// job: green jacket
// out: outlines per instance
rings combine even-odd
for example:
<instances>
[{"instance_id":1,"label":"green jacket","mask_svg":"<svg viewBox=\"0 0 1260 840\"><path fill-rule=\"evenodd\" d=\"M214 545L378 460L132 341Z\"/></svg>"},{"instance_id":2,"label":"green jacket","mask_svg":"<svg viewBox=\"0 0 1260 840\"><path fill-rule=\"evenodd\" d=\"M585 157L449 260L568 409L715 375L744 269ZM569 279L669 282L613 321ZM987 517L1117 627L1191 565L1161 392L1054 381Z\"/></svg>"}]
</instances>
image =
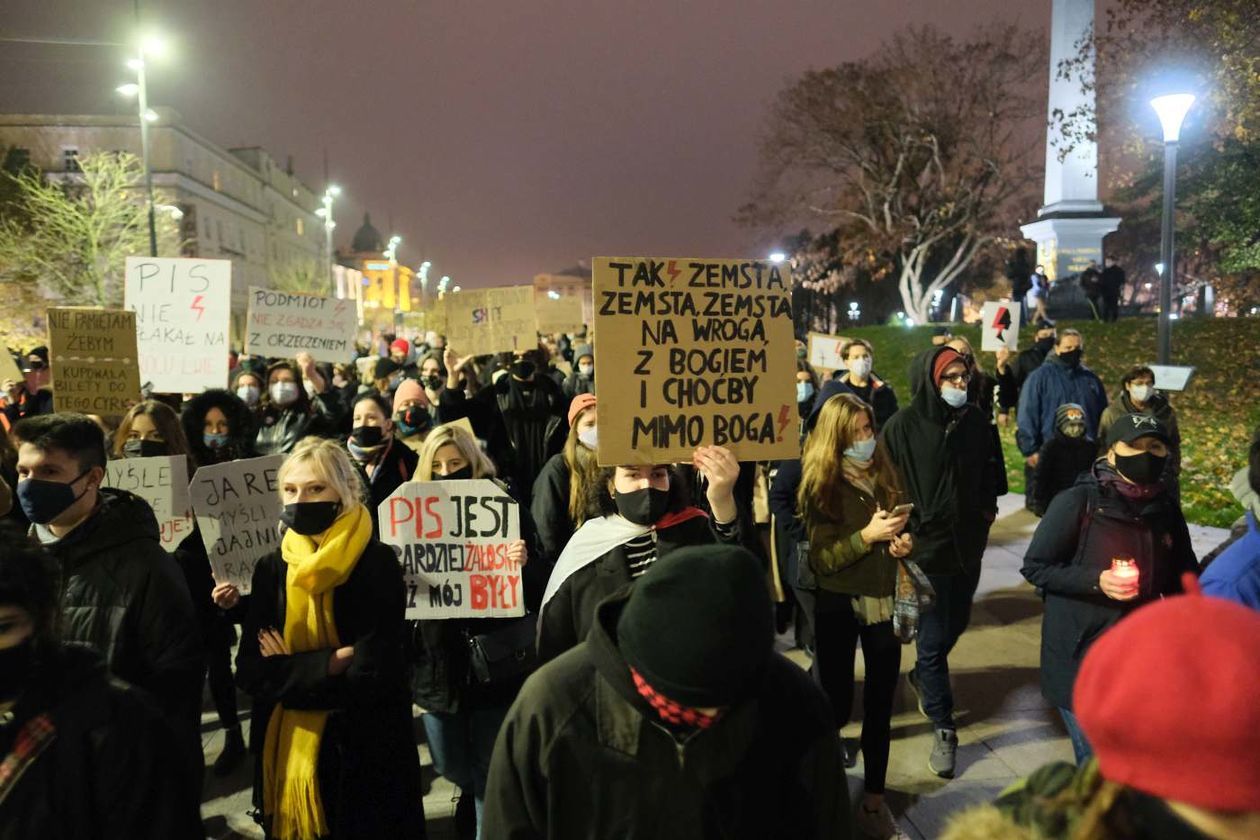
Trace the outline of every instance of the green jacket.
<instances>
[{"instance_id":1,"label":"green jacket","mask_svg":"<svg viewBox=\"0 0 1260 840\"><path fill-rule=\"evenodd\" d=\"M838 518L826 515L811 501L804 517L809 537L809 562L821 589L838 594L874 597L891 597L896 593L897 561L888 553L886 541L869 547L859 534L877 510L877 500L843 481L836 492L840 514ZM885 499L880 502L887 509L892 505Z\"/></svg>"}]
</instances>

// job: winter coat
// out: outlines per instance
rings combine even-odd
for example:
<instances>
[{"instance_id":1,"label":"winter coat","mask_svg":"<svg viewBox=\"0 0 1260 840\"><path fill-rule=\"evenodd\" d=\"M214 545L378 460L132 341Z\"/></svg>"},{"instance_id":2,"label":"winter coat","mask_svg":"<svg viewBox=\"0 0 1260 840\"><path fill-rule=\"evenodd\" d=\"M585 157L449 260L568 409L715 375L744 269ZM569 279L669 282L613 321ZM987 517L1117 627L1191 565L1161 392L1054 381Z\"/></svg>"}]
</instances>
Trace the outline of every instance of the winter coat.
<instances>
[{"instance_id":1,"label":"winter coat","mask_svg":"<svg viewBox=\"0 0 1260 840\"><path fill-rule=\"evenodd\" d=\"M534 481L549 458L561 450L568 429L565 414L569 402L564 396L559 385L545 375L536 375L529 388L509 374L478 393L473 400L496 411L501 418L510 452L507 466L501 465L500 475L510 479L510 484L529 504Z\"/></svg>"},{"instance_id":2,"label":"winter coat","mask_svg":"<svg viewBox=\"0 0 1260 840\"><path fill-rule=\"evenodd\" d=\"M293 406L281 409L273 404L264 405L258 415L254 448L258 456L289 453L303 437L310 435L321 437L338 437L346 409L337 390L330 388L307 402L304 393Z\"/></svg>"},{"instance_id":3,"label":"winter coat","mask_svg":"<svg viewBox=\"0 0 1260 840\"><path fill-rule=\"evenodd\" d=\"M847 788L837 733L827 699L803 670L773 653L749 697L728 708L714 725L679 742L636 691L614 635L625 596L602 603L585 642L537 671L526 683L504 722L490 767L484 809L484 836L509 840L568 840L572 838L634 840L721 838L725 840L798 840L852 837Z\"/></svg>"},{"instance_id":4,"label":"winter coat","mask_svg":"<svg viewBox=\"0 0 1260 840\"><path fill-rule=\"evenodd\" d=\"M196 792L173 729L148 694L111 677L98 654L79 646L65 645L40 660L35 677L12 710L12 717L0 718L0 759L11 755L18 732L32 719L46 714L55 732L54 741L25 768L0 806L0 840L185 840L204 837Z\"/></svg>"},{"instance_id":5,"label":"winter coat","mask_svg":"<svg viewBox=\"0 0 1260 840\"><path fill-rule=\"evenodd\" d=\"M238 686L255 698L250 737L256 758L255 804L261 803L262 768L261 749L271 714L277 702L292 709L329 711L318 758L318 780L331 840L394 838L421 838L425 836L420 767L414 743L405 643L404 613L406 598L401 568L392 550L373 539L363 552L346 581L332 591L334 620L340 645L354 646L354 660L344 675L328 676L327 667L332 648L263 658L256 640L260 629L285 627L287 565L278 551L260 560L254 570L249 608L236 661Z\"/></svg>"},{"instance_id":6,"label":"winter coat","mask_svg":"<svg viewBox=\"0 0 1260 840\"><path fill-rule=\"evenodd\" d=\"M1135 409L1126 388L1117 397L1115 401L1110 403L1102 413L1097 437L1099 454L1105 454L1108 448L1106 441L1109 429L1122 416L1133 413L1154 417L1162 423L1168 431L1169 441L1169 456L1163 478L1166 483L1176 480L1180 473L1181 447L1180 431L1176 413L1167 396L1160 392L1154 392L1141 411Z\"/></svg>"},{"instance_id":7,"label":"winter coat","mask_svg":"<svg viewBox=\"0 0 1260 840\"><path fill-rule=\"evenodd\" d=\"M397 439L390 439L387 447L381 456L381 462L369 478L365 466L355 461L367 491L368 498L365 502L373 519L373 534L379 533L379 506L403 483L412 480L418 464L418 453Z\"/></svg>"},{"instance_id":8,"label":"winter coat","mask_svg":"<svg viewBox=\"0 0 1260 840\"><path fill-rule=\"evenodd\" d=\"M541 612L539 623L538 653L541 662L549 660L578 644L590 630L596 607L601 601L626 589L633 582L623 544L614 548L574 573L563 582ZM676 525L656 531L656 557L660 558L680 547L711 544L719 541L730 544L742 544L737 518L725 537L720 536L708 519L697 515Z\"/></svg>"},{"instance_id":9,"label":"winter coat","mask_svg":"<svg viewBox=\"0 0 1260 840\"><path fill-rule=\"evenodd\" d=\"M912 401L889 421L880 434L905 487L905 497L898 501L915 503L907 526L915 545L915 559L925 573L936 575L957 574L979 562L987 540L988 529L996 515L1001 459L989 421L975 405L968 403L955 410L942 401L930 375L937 355L950 348L934 347L919 354L911 366Z\"/></svg>"},{"instance_id":10,"label":"winter coat","mask_svg":"<svg viewBox=\"0 0 1260 840\"><path fill-rule=\"evenodd\" d=\"M1019 352L1013 362L1008 364L1005 370L996 374L996 380L998 384L998 401L1000 413L1009 414L1010 410L1017 407L1021 389L1031 374L1042 365L1048 354L1048 350L1044 350L1035 345Z\"/></svg>"},{"instance_id":11,"label":"winter coat","mask_svg":"<svg viewBox=\"0 0 1260 840\"><path fill-rule=\"evenodd\" d=\"M1118 265L1112 265L1104 268L1100 276L1100 284L1103 294L1114 297L1119 297L1126 282L1126 272Z\"/></svg>"},{"instance_id":12,"label":"winter coat","mask_svg":"<svg viewBox=\"0 0 1260 840\"><path fill-rule=\"evenodd\" d=\"M188 745L200 757L200 716L204 661L201 634L187 585L175 560L161 547L157 521L147 501L120 489L100 488L100 502L91 516L63 538L46 546L56 558L63 574L62 641L86 645L102 655L112 675L148 691Z\"/></svg>"},{"instance_id":13,"label":"winter coat","mask_svg":"<svg viewBox=\"0 0 1260 840\"><path fill-rule=\"evenodd\" d=\"M804 522L797 509L797 494L802 475L802 468L800 459L789 459L778 462L777 467L773 470L768 497L769 508L772 516L776 552L785 584L798 589L799 571L798 545L808 540L808 534Z\"/></svg>"},{"instance_id":14,"label":"winter coat","mask_svg":"<svg viewBox=\"0 0 1260 840\"><path fill-rule=\"evenodd\" d=\"M1057 430L1055 435L1041 447L1030 493L1031 509L1040 516L1044 514L1055 495L1073 486L1081 474L1089 470L1097 456L1095 444L1084 437L1076 438L1067 437Z\"/></svg>"},{"instance_id":15,"label":"winter coat","mask_svg":"<svg viewBox=\"0 0 1260 840\"><path fill-rule=\"evenodd\" d=\"M879 507L890 510L898 501L881 494L877 500L844 480L833 493L833 503L839 510L839 515L829 516L812 504L806 516L810 549L809 563L821 590L838 594L881 598L894 596L897 575L897 561L888 552L888 542L867 545L859 535Z\"/></svg>"},{"instance_id":16,"label":"winter coat","mask_svg":"<svg viewBox=\"0 0 1260 840\"><path fill-rule=\"evenodd\" d=\"M1198 569L1184 517L1166 490L1143 501L1128 499L1117 490L1124 481L1106 461L1100 461L1071 488L1055 496L1036 530L1025 555L1021 572L1044 596L1040 670L1043 695L1055 706L1072 709L1072 687L1080 665L1090 646L1110 627L1142 604L1182 591L1180 574ZM1098 579L1116 557L1133 557L1139 570L1140 596L1130 601L1115 601L1102 594Z\"/></svg>"},{"instance_id":17,"label":"winter coat","mask_svg":"<svg viewBox=\"0 0 1260 840\"><path fill-rule=\"evenodd\" d=\"M826 381L820 390L813 411L813 419L807 424L811 429L824 402L837 393L848 393L858 397L873 408L876 432L883 427L898 410L898 403L894 388L873 374L869 377L867 387L860 389L848 382L847 378L837 378ZM847 373L839 372L840 377L847 377Z\"/></svg>"},{"instance_id":18,"label":"winter coat","mask_svg":"<svg viewBox=\"0 0 1260 840\"><path fill-rule=\"evenodd\" d=\"M9 403L3 407L3 411L9 423L10 427L21 419L30 416L53 413L53 393L50 387L40 388L33 393L27 390L25 384L19 383L18 387L20 392L18 399Z\"/></svg>"},{"instance_id":19,"label":"winter coat","mask_svg":"<svg viewBox=\"0 0 1260 840\"><path fill-rule=\"evenodd\" d=\"M1104 818L1086 835L1078 834L1084 828L1083 819L1104 795L1110 798L1096 760L1091 760L1080 768L1065 762L1056 762L1043 766L1004 790L993 803L970 807L952 815L939 840L1068 840L1085 835L1093 840L1131 840L1135 838L1192 838L1209 839L1181 819L1163 800L1127 787L1118 788Z\"/></svg>"},{"instance_id":20,"label":"winter coat","mask_svg":"<svg viewBox=\"0 0 1260 840\"><path fill-rule=\"evenodd\" d=\"M411 683L413 701L428 712L453 713L466 709L501 708L511 704L525 678L486 685L479 682L472 672L469 654L469 640L473 636L501 631L523 618L412 620L407 621L410 646L409 655L414 666ZM526 543L527 561L521 570L522 592L527 613L537 614L552 566L551 562L539 554L537 534L529 510L521 504L519 508L521 537Z\"/></svg>"},{"instance_id":21,"label":"winter coat","mask_svg":"<svg viewBox=\"0 0 1260 840\"><path fill-rule=\"evenodd\" d=\"M1217 556L1201 575L1200 582L1203 593L1232 600L1260 611L1260 532L1256 515L1252 510L1245 513L1246 532Z\"/></svg>"},{"instance_id":22,"label":"winter coat","mask_svg":"<svg viewBox=\"0 0 1260 840\"><path fill-rule=\"evenodd\" d=\"M577 372L576 367L573 372L564 380L562 389L565 396L570 400L581 394L595 394L595 388L594 376L584 376Z\"/></svg>"},{"instance_id":23,"label":"winter coat","mask_svg":"<svg viewBox=\"0 0 1260 840\"><path fill-rule=\"evenodd\" d=\"M543 467L533 485L531 508L532 517L538 530L540 553L553 564L576 529L569 512L569 499L571 488L571 473L563 453L558 453L550 458Z\"/></svg>"},{"instance_id":24,"label":"winter coat","mask_svg":"<svg viewBox=\"0 0 1260 840\"><path fill-rule=\"evenodd\" d=\"M1097 428L1108 400L1101 379L1083 363L1072 369L1056 354L1052 354L1025 382L1020 392L1018 408L1016 441L1021 452L1026 456L1036 453L1044 443L1053 437L1056 428L1055 417L1057 409L1063 404L1074 403L1081 405L1084 410L1087 435Z\"/></svg>"},{"instance_id":25,"label":"winter coat","mask_svg":"<svg viewBox=\"0 0 1260 840\"><path fill-rule=\"evenodd\" d=\"M469 399L462 390L445 388L439 393L437 408L437 423L443 424L466 418L472 426L476 437L483 442L485 450L496 466L499 476L509 477L513 475L514 454L502 416L488 386ZM491 398L484 397L483 394L490 394Z\"/></svg>"},{"instance_id":26,"label":"winter coat","mask_svg":"<svg viewBox=\"0 0 1260 840\"><path fill-rule=\"evenodd\" d=\"M198 466L202 466L254 457L254 441L256 433L253 413L244 401L231 392L223 389L212 389L200 393L184 403L179 417L193 458ZM219 408L227 418L229 430L229 440L227 446L216 450L211 449L204 444L204 429L205 417L211 408Z\"/></svg>"}]
</instances>

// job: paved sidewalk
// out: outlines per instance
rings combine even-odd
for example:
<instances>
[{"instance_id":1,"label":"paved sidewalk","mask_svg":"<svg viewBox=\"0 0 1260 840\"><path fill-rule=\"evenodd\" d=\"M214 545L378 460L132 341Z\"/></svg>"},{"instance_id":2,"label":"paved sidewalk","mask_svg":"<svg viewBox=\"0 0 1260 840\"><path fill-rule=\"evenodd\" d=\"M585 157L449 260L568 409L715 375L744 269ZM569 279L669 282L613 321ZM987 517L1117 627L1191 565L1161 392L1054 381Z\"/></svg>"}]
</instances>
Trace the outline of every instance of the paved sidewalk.
<instances>
[{"instance_id":1,"label":"paved sidewalk","mask_svg":"<svg viewBox=\"0 0 1260 840\"><path fill-rule=\"evenodd\" d=\"M951 658L959 728L958 774L954 780L939 779L926 767L932 741L931 724L919 715L903 678L898 694L887 783L889 803L907 836L929 840L939 835L948 816L966 805L990 800L1006 786L1050 760L1072 760L1072 751L1057 714L1041 698L1038 682L1041 602L1019 573L1023 555L1038 520L1022 507L1022 496L1009 495L1000 500L999 515L990 535L970 629L962 636ZM218 779L208 772L202 814L210 838L262 838L262 833L248 816L253 762L247 760L229 779ZM426 745L419 746L427 792L424 801L430 840L453 840L454 787L434 774ZM218 755L223 737L210 705L203 717L204 744L208 765ZM1225 529L1190 526L1196 554L1201 557L1226 537ZM854 802L861 791L861 759L848 780ZM913 647L903 650L902 672L914 665ZM844 727L844 738L856 742L861 723ZM809 659L794 649L787 656L807 668ZM861 690L858 686L855 718L860 719ZM242 712L249 710L248 699L241 694Z\"/></svg>"}]
</instances>

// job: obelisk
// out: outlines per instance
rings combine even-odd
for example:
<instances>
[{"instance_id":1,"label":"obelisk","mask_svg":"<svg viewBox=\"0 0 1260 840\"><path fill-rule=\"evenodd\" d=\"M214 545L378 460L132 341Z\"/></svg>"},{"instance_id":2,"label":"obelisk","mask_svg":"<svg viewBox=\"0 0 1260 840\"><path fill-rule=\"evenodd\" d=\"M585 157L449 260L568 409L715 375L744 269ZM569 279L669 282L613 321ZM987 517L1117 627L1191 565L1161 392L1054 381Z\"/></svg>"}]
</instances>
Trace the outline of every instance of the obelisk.
<instances>
[{"instance_id":1,"label":"obelisk","mask_svg":"<svg viewBox=\"0 0 1260 840\"><path fill-rule=\"evenodd\" d=\"M1038 212L1038 220L1020 228L1025 237L1037 242L1038 263L1044 266L1051 280L1062 279L1080 272L1093 260L1102 262L1102 239L1118 228L1121 220L1107 215L1098 198L1099 189L1097 143L1092 139L1081 139L1074 142L1070 153L1061 161L1058 154L1065 141L1048 117L1053 114L1094 113L1094 92L1083 89L1086 79L1093 88L1094 56L1069 79L1059 78L1058 70L1062 61L1076 58L1082 39L1092 34L1095 12L1095 0L1052 0L1052 10L1044 205ZM1050 301L1066 302L1080 295L1074 284L1072 290L1056 290ZM1096 137L1096 116L1077 133Z\"/></svg>"}]
</instances>

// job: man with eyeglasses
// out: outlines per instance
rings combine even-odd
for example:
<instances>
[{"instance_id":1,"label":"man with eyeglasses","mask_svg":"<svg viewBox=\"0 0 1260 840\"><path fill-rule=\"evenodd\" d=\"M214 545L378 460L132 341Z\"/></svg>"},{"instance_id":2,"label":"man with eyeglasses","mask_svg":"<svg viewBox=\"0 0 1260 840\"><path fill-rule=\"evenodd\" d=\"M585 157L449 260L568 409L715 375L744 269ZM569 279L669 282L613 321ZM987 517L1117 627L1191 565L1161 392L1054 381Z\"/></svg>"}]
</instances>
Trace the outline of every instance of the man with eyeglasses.
<instances>
[{"instance_id":1,"label":"man with eyeglasses","mask_svg":"<svg viewBox=\"0 0 1260 840\"><path fill-rule=\"evenodd\" d=\"M924 571L936 592L936 605L920 617L917 638L917 662L909 677L922 714L934 723L934 739L928 767L941 778L954 777L957 736L947 657L969 623L972 599L979 583L980 563L997 507L1000 450L990 430L991 419L967 398L971 369L963 355L948 345L925 350L911 365L911 403L891 418L881 436L900 474L905 492L899 502L913 504L908 526L916 547L911 558Z\"/></svg>"},{"instance_id":2,"label":"man with eyeglasses","mask_svg":"<svg viewBox=\"0 0 1260 840\"><path fill-rule=\"evenodd\" d=\"M1041 445L1054 437L1057 411L1062 404L1074 403L1084 408L1087 438L1093 440L1108 402L1105 389L1099 377L1082 362L1084 346L1082 335L1076 329L1065 329L1060 333L1053 353L1047 356L1045 362L1029 375L1021 390L1018 404L1016 441L1028 467L1036 468Z\"/></svg>"},{"instance_id":3,"label":"man with eyeglasses","mask_svg":"<svg viewBox=\"0 0 1260 840\"><path fill-rule=\"evenodd\" d=\"M52 393L49 387L50 377L48 350L46 346L38 346L30 351L22 360L23 381L17 381L6 379L0 385L7 400L3 410L10 427L23 417L52 413L53 409Z\"/></svg>"}]
</instances>

